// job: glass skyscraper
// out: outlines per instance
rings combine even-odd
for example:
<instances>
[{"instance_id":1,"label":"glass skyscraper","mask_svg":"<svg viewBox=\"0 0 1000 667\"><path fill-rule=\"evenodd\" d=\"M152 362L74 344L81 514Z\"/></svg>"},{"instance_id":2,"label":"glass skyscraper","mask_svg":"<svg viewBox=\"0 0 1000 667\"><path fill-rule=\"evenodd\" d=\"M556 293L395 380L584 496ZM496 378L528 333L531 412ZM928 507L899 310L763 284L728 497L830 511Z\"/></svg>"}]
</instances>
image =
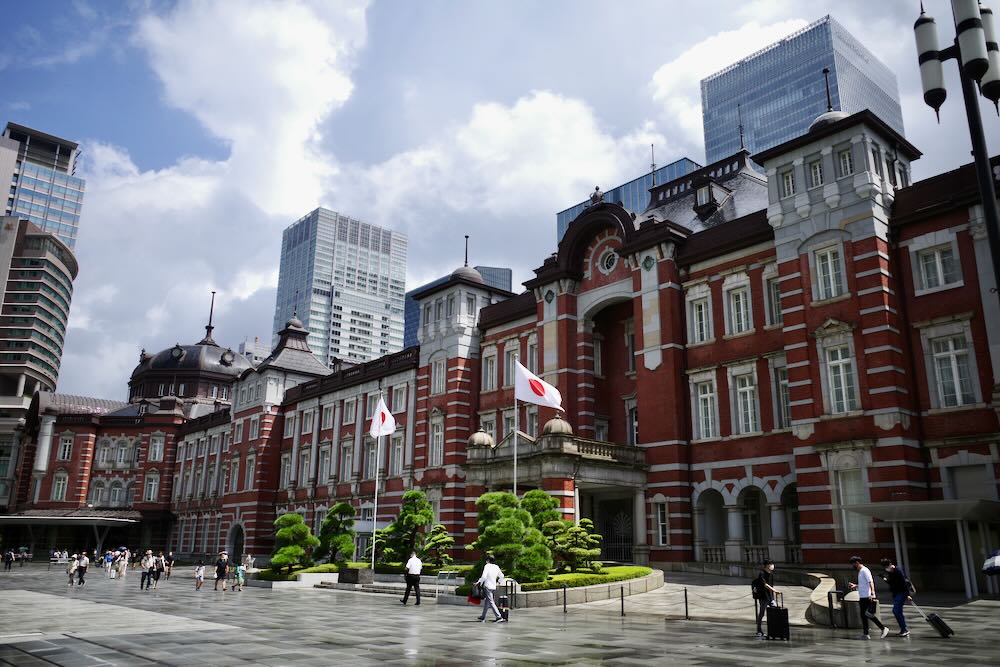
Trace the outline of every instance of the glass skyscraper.
<instances>
[{"instance_id":1,"label":"glass skyscraper","mask_svg":"<svg viewBox=\"0 0 1000 667\"><path fill-rule=\"evenodd\" d=\"M644 211L649 203L649 191L653 186L655 173L655 184L661 184L678 178L699 168L700 165L686 158L681 159L643 175L633 180L604 192L604 201L610 203L620 202L624 208L637 213ZM557 242L562 239L570 223L586 208L590 205L590 201L586 200L557 213Z\"/></svg>"},{"instance_id":2,"label":"glass skyscraper","mask_svg":"<svg viewBox=\"0 0 1000 667\"><path fill-rule=\"evenodd\" d=\"M740 150L739 124L742 120L745 147L752 155L806 133L811 122L827 109L823 67L830 69L830 92L834 109L852 113L869 109L900 134L904 133L896 77L880 60L829 15L702 80L701 89L706 162L711 163L725 158Z\"/></svg>"},{"instance_id":3,"label":"glass skyscraper","mask_svg":"<svg viewBox=\"0 0 1000 667\"><path fill-rule=\"evenodd\" d=\"M284 230L273 329L275 337L294 313L309 331L308 342L311 349L324 364L331 366L334 359L356 362L364 362L403 349L405 277L408 241L404 234L369 224L319 207Z\"/></svg>"},{"instance_id":4,"label":"glass skyscraper","mask_svg":"<svg viewBox=\"0 0 1000 667\"><path fill-rule=\"evenodd\" d=\"M405 302L404 347L410 347L418 343L417 337L420 316L419 303L413 298L412 294L443 283L452 277L449 274L405 293ZM512 291L512 272L511 268L481 266L473 267L478 271L487 285L510 292Z\"/></svg>"},{"instance_id":5,"label":"glass skyscraper","mask_svg":"<svg viewBox=\"0 0 1000 667\"><path fill-rule=\"evenodd\" d=\"M28 220L39 228L56 236L71 248L75 247L86 181L74 175L79 144L13 123L7 123L0 141L0 178L10 185L5 210L6 215Z\"/></svg>"}]
</instances>

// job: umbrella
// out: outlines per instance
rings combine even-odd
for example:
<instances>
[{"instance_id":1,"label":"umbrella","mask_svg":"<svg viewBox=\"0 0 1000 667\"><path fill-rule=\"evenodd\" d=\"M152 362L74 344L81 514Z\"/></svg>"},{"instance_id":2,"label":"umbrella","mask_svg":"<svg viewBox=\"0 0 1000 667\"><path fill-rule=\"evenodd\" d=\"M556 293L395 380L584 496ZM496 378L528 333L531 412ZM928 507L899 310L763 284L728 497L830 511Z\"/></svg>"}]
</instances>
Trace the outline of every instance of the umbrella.
<instances>
[{"instance_id":1,"label":"umbrella","mask_svg":"<svg viewBox=\"0 0 1000 667\"><path fill-rule=\"evenodd\" d=\"M990 554L990 555L984 562L982 570L985 575L1000 575L1000 549Z\"/></svg>"}]
</instances>

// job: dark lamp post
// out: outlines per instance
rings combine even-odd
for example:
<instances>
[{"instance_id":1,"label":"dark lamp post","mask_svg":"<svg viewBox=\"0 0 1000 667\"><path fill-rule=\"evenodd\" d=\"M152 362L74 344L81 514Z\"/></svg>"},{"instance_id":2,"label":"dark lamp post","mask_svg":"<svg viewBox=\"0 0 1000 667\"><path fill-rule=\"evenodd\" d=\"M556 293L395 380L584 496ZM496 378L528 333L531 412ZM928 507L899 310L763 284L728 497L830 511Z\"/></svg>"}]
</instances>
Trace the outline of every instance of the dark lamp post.
<instances>
[{"instance_id":1,"label":"dark lamp post","mask_svg":"<svg viewBox=\"0 0 1000 667\"><path fill-rule=\"evenodd\" d=\"M941 50L939 46L935 20L925 12L921 1L921 13L914 25L924 100L937 113L947 96L943 74L943 61L953 59L957 61L973 152L974 162L989 244L997 293L1000 297L1000 217L976 90L977 84L983 95L992 101L1000 114L1000 48L997 43L992 11L975 0L952 0L952 4L956 33L953 45Z\"/></svg>"}]
</instances>

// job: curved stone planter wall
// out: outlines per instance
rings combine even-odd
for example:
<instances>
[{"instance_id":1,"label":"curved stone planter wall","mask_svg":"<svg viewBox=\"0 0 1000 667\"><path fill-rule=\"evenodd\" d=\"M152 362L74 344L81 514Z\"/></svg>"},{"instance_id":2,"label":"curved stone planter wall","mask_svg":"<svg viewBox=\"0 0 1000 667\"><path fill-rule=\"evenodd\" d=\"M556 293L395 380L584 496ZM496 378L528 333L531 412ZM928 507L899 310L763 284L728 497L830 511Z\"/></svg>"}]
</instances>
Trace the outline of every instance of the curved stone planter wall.
<instances>
[{"instance_id":1,"label":"curved stone planter wall","mask_svg":"<svg viewBox=\"0 0 1000 667\"><path fill-rule=\"evenodd\" d=\"M664 574L662 570L656 570L644 577L616 582L566 589L566 604L574 604L618 598L624 589L624 596L636 595L661 588L664 584ZM514 593L514 607L519 608L554 606L562 605L564 592L562 588L546 590ZM438 604L447 604L469 606L467 598L463 596L451 595L441 595L437 597Z\"/></svg>"},{"instance_id":2,"label":"curved stone planter wall","mask_svg":"<svg viewBox=\"0 0 1000 667\"><path fill-rule=\"evenodd\" d=\"M253 587L276 589L285 589L310 588L317 584L324 582L331 582L336 583L339 578L339 573L306 573L304 574L298 574L295 581L269 581L252 578L248 578L247 585Z\"/></svg>"}]
</instances>

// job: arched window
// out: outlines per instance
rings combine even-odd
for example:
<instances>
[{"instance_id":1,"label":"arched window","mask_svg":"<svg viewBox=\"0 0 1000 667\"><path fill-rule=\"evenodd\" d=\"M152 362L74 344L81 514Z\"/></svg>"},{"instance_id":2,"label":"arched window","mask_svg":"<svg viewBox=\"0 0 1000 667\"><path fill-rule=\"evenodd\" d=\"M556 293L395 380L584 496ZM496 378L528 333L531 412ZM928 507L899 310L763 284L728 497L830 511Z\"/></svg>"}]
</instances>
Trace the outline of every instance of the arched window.
<instances>
[{"instance_id":1,"label":"arched window","mask_svg":"<svg viewBox=\"0 0 1000 667\"><path fill-rule=\"evenodd\" d=\"M109 494L109 506L114 507L121 507L124 495L123 490L123 486L120 481L111 482Z\"/></svg>"},{"instance_id":2,"label":"arched window","mask_svg":"<svg viewBox=\"0 0 1000 667\"><path fill-rule=\"evenodd\" d=\"M132 507L134 499L134 487L132 481L125 485L124 494L124 505L127 507Z\"/></svg>"},{"instance_id":3,"label":"arched window","mask_svg":"<svg viewBox=\"0 0 1000 667\"><path fill-rule=\"evenodd\" d=\"M89 503L95 506L101 506L105 500L105 485L103 481L97 481L91 485L88 498Z\"/></svg>"},{"instance_id":4,"label":"arched window","mask_svg":"<svg viewBox=\"0 0 1000 667\"><path fill-rule=\"evenodd\" d=\"M128 442L123 440L118 442L117 448L116 461L116 466L125 466L129 460L128 455Z\"/></svg>"}]
</instances>

